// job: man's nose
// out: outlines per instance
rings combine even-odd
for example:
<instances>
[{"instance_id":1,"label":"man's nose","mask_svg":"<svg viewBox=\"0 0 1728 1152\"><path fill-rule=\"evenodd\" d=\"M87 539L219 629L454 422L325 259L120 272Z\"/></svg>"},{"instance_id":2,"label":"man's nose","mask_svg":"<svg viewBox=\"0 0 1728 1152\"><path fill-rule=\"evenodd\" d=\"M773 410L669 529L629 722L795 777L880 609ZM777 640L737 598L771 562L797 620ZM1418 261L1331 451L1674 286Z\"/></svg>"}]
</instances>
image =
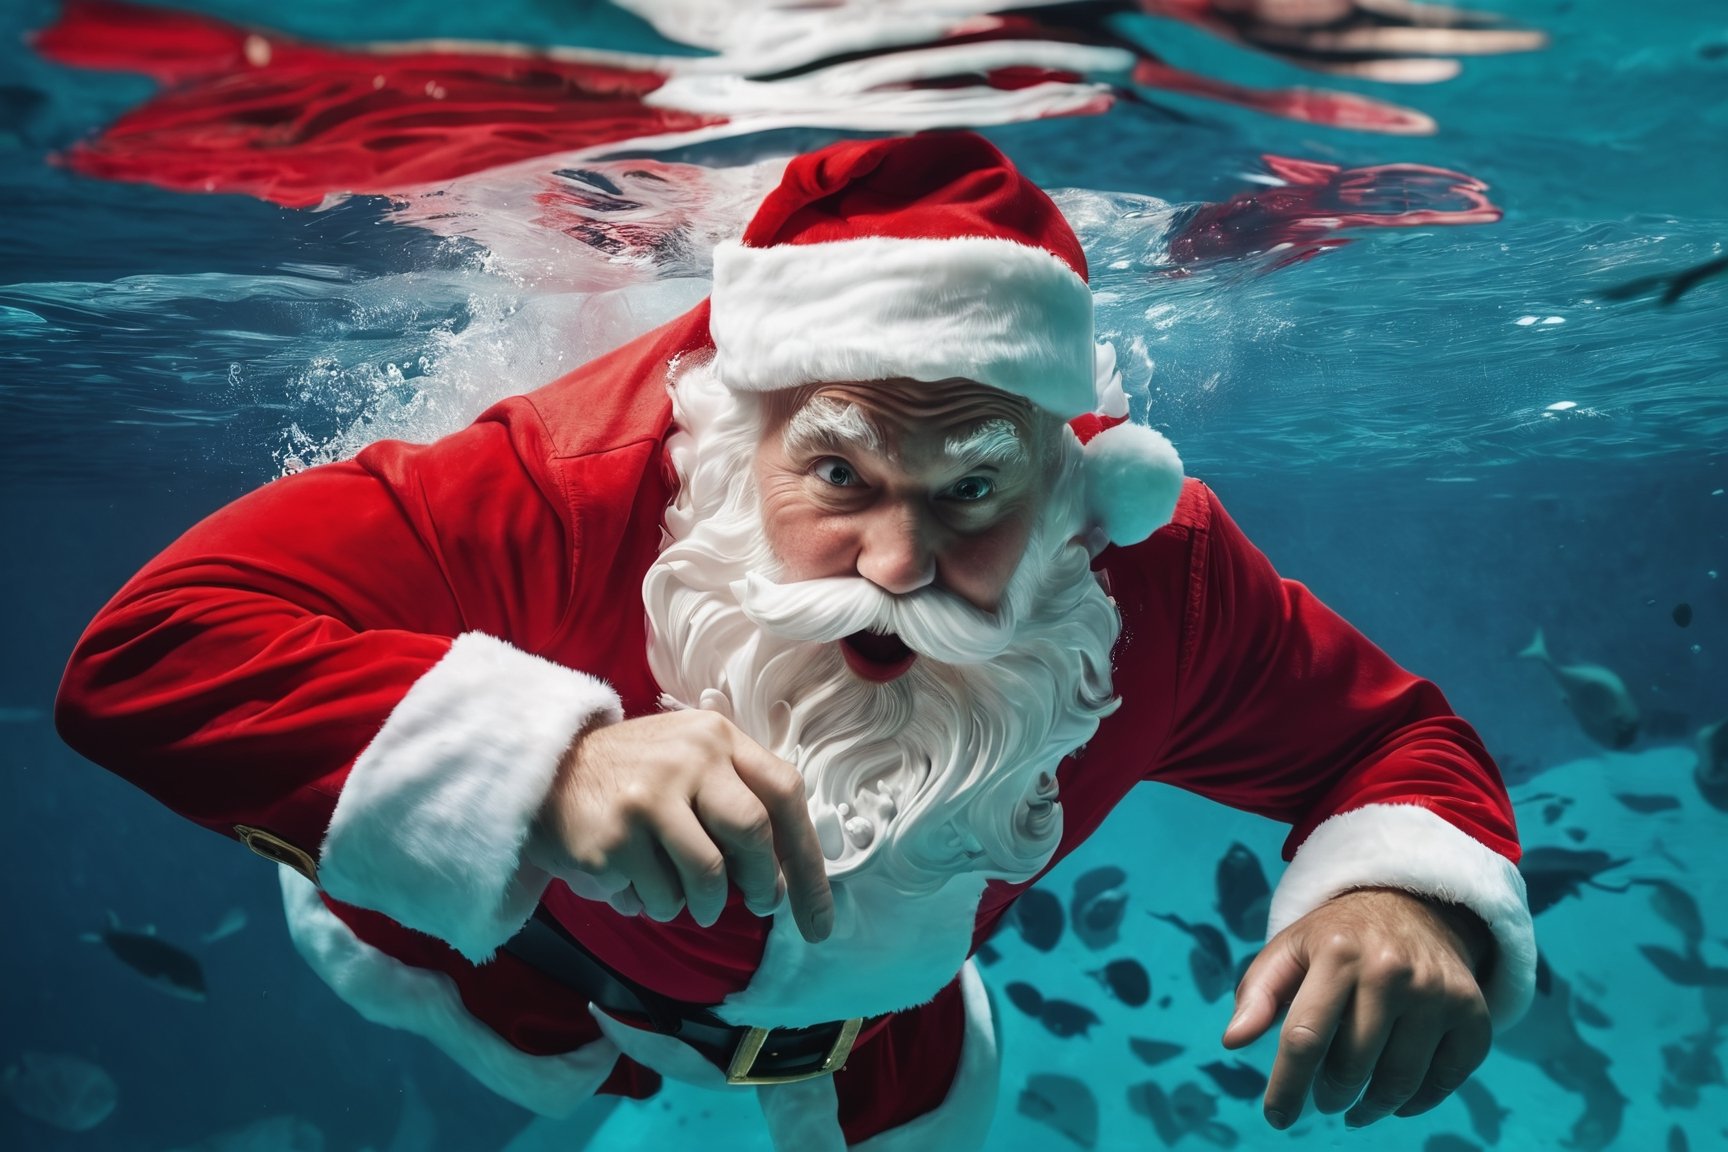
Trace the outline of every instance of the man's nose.
<instances>
[{"instance_id":1,"label":"man's nose","mask_svg":"<svg viewBox=\"0 0 1728 1152\"><path fill-rule=\"evenodd\" d=\"M862 537L856 566L859 575L892 594L905 594L929 585L936 576L936 557L932 539L934 528L924 510L909 501L878 509L867 525Z\"/></svg>"}]
</instances>

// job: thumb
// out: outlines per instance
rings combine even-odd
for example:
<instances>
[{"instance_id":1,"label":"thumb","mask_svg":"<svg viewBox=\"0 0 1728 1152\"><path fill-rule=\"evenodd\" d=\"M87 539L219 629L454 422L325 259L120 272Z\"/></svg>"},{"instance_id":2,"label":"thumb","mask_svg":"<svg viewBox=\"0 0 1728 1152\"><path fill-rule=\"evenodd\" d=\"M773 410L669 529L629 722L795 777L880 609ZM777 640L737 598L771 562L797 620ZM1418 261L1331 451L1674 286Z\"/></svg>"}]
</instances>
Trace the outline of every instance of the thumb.
<instances>
[{"instance_id":1,"label":"thumb","mask_svg":"<svg viewBox=\"0 0 1728 1152\"><path fill-rule=\"evenodd\" d=\"M1237 1049L1252 1043L1273 1026L1283 1008L1292 1001L1306 971L1306 966L1287 942L1287 935L1264 947L1250 964L1236 990L1235 1011L1221 1039L1226 1049Z\"/></svg>"}]
</instances>

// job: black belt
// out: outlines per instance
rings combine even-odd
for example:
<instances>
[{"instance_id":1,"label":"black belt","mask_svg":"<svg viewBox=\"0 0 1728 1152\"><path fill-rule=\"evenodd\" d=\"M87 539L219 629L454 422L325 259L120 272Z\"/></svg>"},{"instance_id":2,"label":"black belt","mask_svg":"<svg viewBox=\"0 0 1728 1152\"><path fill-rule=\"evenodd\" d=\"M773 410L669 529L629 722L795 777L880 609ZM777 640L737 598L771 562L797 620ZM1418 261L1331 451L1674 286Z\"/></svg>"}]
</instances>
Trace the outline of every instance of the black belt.
<instances>
[{"instance_id":1,"label":"black belt","mask_svg":"<svg viewBox=\"0 0 1728 1152\"><path fill-rule=\"evenodd\" d=\"M727 1023L707 1008L664 997L615 971L588 951L542 904L520 933L503 945L503 949L561 983L583 994L590 1002L613 1015L646 1019L654 1031L680 1039L717 1066L731 1084L764 1084L787 1083L831 1073L844 1064L862 1025L861 1017L806 1027L765 1029Z\"/></svg>"}]
</instances>

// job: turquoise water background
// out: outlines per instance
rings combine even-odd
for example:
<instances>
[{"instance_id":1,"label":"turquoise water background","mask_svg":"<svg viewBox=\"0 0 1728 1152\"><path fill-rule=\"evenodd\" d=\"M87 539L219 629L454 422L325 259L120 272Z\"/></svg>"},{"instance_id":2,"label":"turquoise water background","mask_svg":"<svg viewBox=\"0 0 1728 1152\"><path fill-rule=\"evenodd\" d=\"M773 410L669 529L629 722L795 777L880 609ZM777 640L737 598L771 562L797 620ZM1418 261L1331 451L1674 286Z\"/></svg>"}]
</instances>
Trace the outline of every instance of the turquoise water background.
<instances>
[{"instance_id":1,"label":"turquoise water background","mask_svg":"<svg viewBox=\"0 0 1728 1152\"><path fill-rule=\"evenodd\" d=\"M1604 298L1606 287L1720 257L1728 243L1728 15L1718 4L1501 1L1492 8L1551 34L1546 52L1469 61L1457 80L1413 89L1329 81L1421 108L1441 124L1434 137L1392 138L1304 126L1168 95L1103 116L994 128L987 133L1041 184L1147 194L1177 204L1228 199L1270 152L1349 165L1419 161L1482 178L1507 215L1499 225L1383 231L1293 268L1222 271L1180 288L1153 281L1122 286L1130 305L1160 311L1136 385L1159 423L1282 572L1307 584L1407 666L1437 681L1508 770L1526 844L1598 848L1632 860L1615 875L1671 879L1700 903L1708 962L1728 965L1728 814L1705 805L1692 786L1692 733L1728 714L1728 276L1703 282L1674 304ZM287 944L270 868L185 823L59 745L47 717L60 668L82 625L135 568L199 516L279 473L294 452L415 404L472 409L478 378L528 388L554 376L565 336L603 340L621 305L578 301L500 276L475 250L391 221L382 202L361 198L319 213L82 179L47 158L149 95L145 79L55 68L30 54L20 34L52 19L50 3L0 5L0 72L47 99L0 135L0 583L8 597L0 680L0 858L10 934L0 954L0 1065L24 1050L70 1053L103 1065L121 1086L119 1109L93 1132L67 1135L0 1108L0 1148L157 1150L186 1146L273 1114L304 1116L340 1152L570 1147L451 1068L423 1042L366 1026L309 974ZM991 1148L1049 1151L1071 1143L1015 1110L1028 1075L1060 1071L1091 1083L1102 1108L1100 1148L1159 1147L1149 1125L1125 1105L1128 1084L1200 1082L1229 1010L1193 995L1184 937L1146 912L1213 920L1212 867L1233 839L1275 869L1282 828L1148 787L1044 884L1066 902L1078 875L1104 862L1127 869L1130 902L1121 945L1093 954L1071 935L1048 956L1006 931L985 977L998 988L1015 979L1092 1006L1105 1020L1089 1037L1056 1039L1003 1001L1007 1065ZM1586 891L1537 918L1545 959L1608 1023L1579 1024L1627 1101L1616 1149L1661 1149L1677 1124L1695 1150L1728 1146L1728 1091L1718 1072L1689 1107L1663 1105L1664 1050L1707 1028L1700 992L1668 984L1636 948L1675 936L1640 888ZM331 40L450 35L645 47L652 33L604 4L514 0L482 6L304 2L285 8L229 0L186 6ZM1620 672L1652 724L1630 751L1603 752L1578 730L1541 668L1514 656L1540 625L1561 659L1600 662ZM1270 1131L1252 1104L1220 1098L1218 1115L1248 1148L1416 1149L1443 1133L1486 1145L1460 1103L1358 1132L1310 1114L1290 1134ZM751 1100L674 1090L614 1113L594 1148L666 1148L699 1134L747 1149L756 1129ZM1508 1113L1499 1148L1560 1148L1587 1103L1511 1052L1497 1050L1477 1076ZM195 948L211 982L205 1005L162 998L81 936L111 911ZM1262 87L1314 81L1293 67L1150 17L1134 29L1181 67ZM1152 972L1154 1005L1116 1006L1087 972L1131 952ZM792 131L692 150L705 163L740 163L833 138ZM1130 1036L1183 1043L1184 1055L1151 1070L1130 1054ZM1639 815L1613 799L1616 792L1673 793L1678 809ZM195 942L232 906L248 911L246 931L204 947ZM1262 1040L1244 1058L1266 1070L1273 1044ZM649 311L674 297L634 296Z\"/></svg>"}]
</instances>

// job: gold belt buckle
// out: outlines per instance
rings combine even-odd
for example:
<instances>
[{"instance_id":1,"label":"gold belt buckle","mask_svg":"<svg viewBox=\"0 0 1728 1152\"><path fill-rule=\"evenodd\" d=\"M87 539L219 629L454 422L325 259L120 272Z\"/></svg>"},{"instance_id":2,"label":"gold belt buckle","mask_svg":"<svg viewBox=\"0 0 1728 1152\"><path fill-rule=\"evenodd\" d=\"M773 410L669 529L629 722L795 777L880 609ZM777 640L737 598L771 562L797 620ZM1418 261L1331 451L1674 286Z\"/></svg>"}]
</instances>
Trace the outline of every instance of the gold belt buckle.
<instances>
[{"instance_id":1,"label":"gold belt buckle","mask_svg":"<svg viewBox=\"0 0 1728 1152\"><path fill-rule=\"evenodd\" d=\"M794 1074L753 1075L753 1067L772 1029L764 1028L750 1028L735 1050L727 1072L727 1083L738 1085L783 1084L810 1079L831 1073L846 1062L862 1024L862 1018L854 1018L844 1021L834 1042L819 1068L814 1071Z\"/></svg>"}]
</instances>

